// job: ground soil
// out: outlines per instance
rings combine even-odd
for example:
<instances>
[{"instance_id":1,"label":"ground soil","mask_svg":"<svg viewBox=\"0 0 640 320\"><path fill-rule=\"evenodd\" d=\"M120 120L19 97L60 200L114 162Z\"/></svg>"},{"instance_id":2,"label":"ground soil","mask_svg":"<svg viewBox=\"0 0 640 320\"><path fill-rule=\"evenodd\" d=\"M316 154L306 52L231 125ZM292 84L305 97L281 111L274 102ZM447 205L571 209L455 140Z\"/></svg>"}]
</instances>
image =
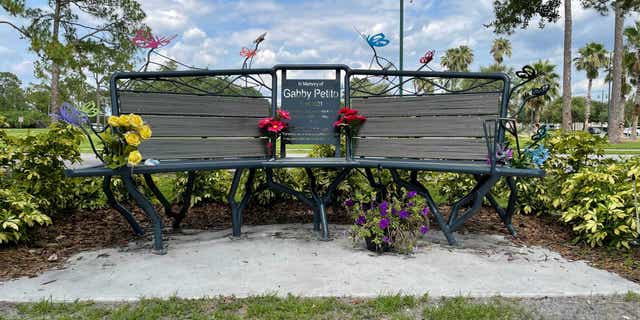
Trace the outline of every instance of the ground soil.
<instances>
[{"instance_id":1,"label":"ground soil","mask_svg":"<svg viewBox=\"0 0 640 320\"><path fill-rule=\"evenodd\" d=\"M147 241L149 238L138 238L132 234L129 227L115 210L103 209L91 211L65 212L53 217L54 225L35 230L29 243L0 247L0 281L25 276L33 277L47 269L62 267L68 257L81 251L106 247L124 246L131 241ZM569 230L551 217L517 216L513 220L519 235L513 241L519 245L534 245L547 247L562 254L566 258L572 260L584 260L595 267L615 272L624 277L640 284L640 250L636 248L626 252L600 248L591 248L582 244L573 244ZM266 206L252 205L245 210L244 223L249 225L288 223L309 223L312 219L312 212L302 204L297 202L288 202ZM188 229L217 230L230 228L230 209L224 204L212 203L191 208L188 215L183 222L183 228ZM511 238L493 209L484 207L479 214L467 221L461 232L501 234ZM328 213L329 222L347 224L352 222L346 212L329 208ZM143 226L148 230L150 224L138 209L134 213ZM166 217L165 225L170 226L172 221Z\"/></svg>"}]
</instances>

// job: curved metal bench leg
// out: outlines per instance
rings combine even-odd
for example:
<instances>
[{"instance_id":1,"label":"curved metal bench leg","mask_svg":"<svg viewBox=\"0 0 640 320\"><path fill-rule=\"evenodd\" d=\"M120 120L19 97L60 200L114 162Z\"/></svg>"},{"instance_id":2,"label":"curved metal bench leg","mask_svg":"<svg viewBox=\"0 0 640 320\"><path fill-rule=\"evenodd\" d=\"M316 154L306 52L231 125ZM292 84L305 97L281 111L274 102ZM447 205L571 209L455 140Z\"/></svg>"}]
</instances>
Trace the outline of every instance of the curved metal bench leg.
<instances>
[{"instance_id":1,"label":"curved metal bench leg","mask_svg":"<svg viewBox=\"0 0 640 320\"><path fill-rule=\"evenodd\" d=\"M399 185L407 189L415 191L419 194L425 199L430 210L436 219L436 221L440 227L449 245L456 245L457 241L447 222L438 207L434 200L427 189L422 184L417 181L417 176L415 180L410 182L402 179L400 177L396 170L392 169L390 171L392 175L394 181Z\"/></svg>"},{"instance_id":2,"label":"curved metal bench leg","mask_svg":"<svg viewBox=\"0 0 640 320\"><path fill-rule=\"evenodd\" d=\"M162 193L157 186L153 180L151 174L143 174L145 182L152 192L161 203L164 209L166 215L173 218L173 222L172 227L175 230L180 230L180 224L186 215L190 205L190 200L193 187L195 179L195 172L191 171L188 174L188 180L185 189L183 204L183 206L178 213L174 212L171 204Z\"/></svg>"},{"instance_id":3,"label":"curved metal bench leg","mask_svg":"<svg viewBox=\"0 0 640 320\"><path fill-rule=\"evenodd\" d=\"M273 172L270 168L266 169L267 181L266 186L280 192L286 193L294 196L314 210L314 230L316 223L322 226L322 232L321 239L326 241L331 240L329 235L328 222L325 209L327 204L330 202L332 194L338 186L348 175L352 168L346 168L341 171L328 187L324 195L320 195L318 191L315 176L310 168L305 168L308 175L311 181L311 197L309 197L304 194L279 183L274 181L273 176Z\"/></svg>"},{"instance_id":4,"label":"curved metal bench leg","mask_svg":"<svg viewBox=\"0 0 640 320\"><path fill-rule=\"evenodd\" d=\"M191 203L191 198L196 177L196 173L192 171L188 171L188 178L184 194L182 207L179 211L174 218L173 227L175 229L180 229L180 225L182 221L186 216L190 207Z\"/></svg>"},{"instance_id":5,"label":"curved metal bench leg","mask_svg":"<svg viewBox=\"0 0 640 320\"><path fill-rule=\"evenodd\" d=\"M377 194L376 199L379 203L380 202L387 198L388 194L387 190L387 186L380 181L376 181L374 176L371 170L371 168L365 168L366 177L371 187L377 190L378 190L378 196Z\"/></svg>"},{"instance_id":6,"label":"curved metal bench leg","mask_svg":"<svg viewBox=\"0 0 640 320\"><path fill-rule=\"evenodd\" d=\"M162 233L163 225L160 216L158 215L150 201L142 194L138 190L131 176L123 176L122 179L126 188L129 193L151 221L153 226L153 246L152 253L161 255L166 254L166 250L163 244Z\"/></svg>"},{"instance_id":7,"label":"curved metal bench leg","mask_svg":"<svg viewBox=\"0 0 640 320\"><path fill-rule=\"evenodd\" d=\"M107 197L107 201L111 207L118 211L127 221L131 227L134 233L138 236L144 236L144 231L139 224L130 211L120 204L116 199L111 188L111 184L112 176L105 176L103 183L103 191Z\"/></svg>"},{"instance_id":8,"label":"curved metal bench leg","mask_svg":"<svg viewBox=\"0 0 640 320\"><path fill-rule=\"evenodd\" d=\"M254 194L253 185L256 169L249 169L249 173L245 185L245 192L239 204L235 199L240 181L243 173L245 169L236 169L233 179L228 199L232 212L232 235L235 237L241 237L241 228L243 221L243 212L245 208Z\"/></svg>"},{"instance_id":9,"label":"curved metal bench leg","mask_svg":"<svg viewBox=\"0 0 640 320\"><path fill-rule=\"evenodd\" d=\"M505 178L509 187L510 191L507 208L502 208L498 203L494 196L490 193L487 193L486 197L489 202L499 215L505 226L512 236L516 236L517 234L512 224L512 218L515 210L515 206L517 201L517 188L516 184L515 177L507 176Z\"/></svg>"}]
</instances>

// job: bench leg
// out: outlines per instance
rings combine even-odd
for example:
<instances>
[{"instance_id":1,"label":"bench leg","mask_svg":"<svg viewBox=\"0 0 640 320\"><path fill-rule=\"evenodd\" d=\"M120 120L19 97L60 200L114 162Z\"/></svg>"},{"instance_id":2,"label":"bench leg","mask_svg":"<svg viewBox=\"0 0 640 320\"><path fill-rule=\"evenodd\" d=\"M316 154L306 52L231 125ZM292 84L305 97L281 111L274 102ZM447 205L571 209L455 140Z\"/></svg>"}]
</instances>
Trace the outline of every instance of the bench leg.
<instances>
[{"instance_id":1,"label":"bench leg","mask_svg":"<svg viewBox=\"0 0 640 320\"><path fill-rule=\"evenodd\" d=\"M496 211L505 225L505 226L510 233L514 238L517 234L512 224L512 218L515 210L515 206L517 201L517 188L515 178L509 176L505 178L510 191L507 208L502 208L498 203L495 198L491 193L487 193L486 197L490 204Z\"/></svg>"},{"instance_id":2,"label":"bench leg","mask_svg":"<svg viewBox=\"0 0 640 320\"><path fill-rule=\"evenodd\" d=\"M348 175L352 168L346 168L341 171L328 187L323 196L321 195L317 187L315 176L310 168L305 168L306 171L311 181L311 197L309 197L304 194L279 183L274 181L272 169L266 169L267 181L266 186L280 192L291 194L310 207L313 208L314 214L314 231L321 225L321 240L327 241L330 240L330 236L328 226L328 221L326 215L326 206L330 201L334 191L338 186Z\"/></svg>"},{"instance_id":3,"label":"bench leg","mask_svg":"<svg viewBox=\"0 0 640 320\"><path fill-rule=\"evenodd\" d=\"M371 187L377 190L378 190L376 198L377 201L380 202L387 198L388 194L387 190L386 185L381 182L383 181L376 181L374 176L371 170L371 168L365 168L366 177Z\"/></svg>"},{"instance_id":4,"label":"bench leg","mask_svg":"<svg viewBox=\"0 0 640 320\"><path fill-rule=\"evenodd\" d=\"M392 175L393 180L399 185L409 190L415 191L423 197L424 197L431 212L434 216L444 235L449 245L456 245L457 241L447 222L427 189L422 184L417 181L417 176L414 180L413 173L415 171L412 171L412 178L410 182L405 180L401 179L396 169L391 169L390 171Z\"/></svg>"},{"instance_id":5,"label":"bench leg","mask_svg":"<svg viewBox=\"0 0 640 320\"><path fill-rule=\"evenodd\" d=\"M116 210L125 218L135 234L138 236L144 236L144 231L136 220L133 216L131 212L119 203L116 199L111 188L111 184L112 176L105 176L103 183L103 191L107 198L109 205Z\"/></svg>"},{"instance_id":6,"label":"bench leg","mask_svg":"<svg viewBox=\"0 0 640 320\"><path fill-rule=\"evenodd\" d=\"M245 193L239 203L236 200L237 191L243 173L245 169L236 169L233 179L228 199L232 212L232 236L237 237L241 237L241 228L243 221L243 210L249 202L254 193L253 186L255 175L255 169L249 169L249 174L245 183Z\"/></svg>"},{"instance_id":7,"label":"bench leg","mask_svg":"<svg viewBox=\"0 0 640 320\"><path fill-rule=\"evenodd\" d=\"M172 228L176 231L180 229L180 224L186 215L188 211L190 204L190 200L196 175L195 176L195 172L190 171L188 174L188 178L185 190L183 202L183 207L177 212L174 211L171 204L162 193L157 186L153 180L151 174L143 174L145 182L152 192L161 203L164 209L166 215L173 218L173 223Z\"/></svg>"},{"instance_id":8,"label":"bench leg","mask_svg":"<svg viewBox=\"0 0 640 320\"><path fill-rule=\"evenodd\" d=\"M163 226L162 221L149 200L142 194L138 190L131 176L123 176L122 178L125 186L130 195L133 197L136 202L143 210L146 216L151 220L153 227L153 246L152 253L161 255L166 254L166 250L163 245L162 232Z\"/></svg>"}]
</instances>

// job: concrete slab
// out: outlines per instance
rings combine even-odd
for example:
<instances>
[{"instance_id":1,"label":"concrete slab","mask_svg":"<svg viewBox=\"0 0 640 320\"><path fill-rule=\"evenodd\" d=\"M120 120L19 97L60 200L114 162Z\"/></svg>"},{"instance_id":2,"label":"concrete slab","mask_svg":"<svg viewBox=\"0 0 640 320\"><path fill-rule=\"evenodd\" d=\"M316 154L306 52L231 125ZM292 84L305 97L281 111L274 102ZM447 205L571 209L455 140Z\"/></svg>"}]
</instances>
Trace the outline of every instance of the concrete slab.
<instances>
[{"instance_id":1,"label":"concrete slab","mask_svg":"<svg viewBox=\"0 0 640 320\"><path fill-rule=\"evenodd\" d=\"M137 300L141 297L168 297L174 295L181 297L227 296L234 295L239 297L269 293L284 295L290 293L303 296L356 296L365 297L399 293L415 295L445 296L466 295L481 297L498 295L517 297L606 295L631 291L640 292L640 286L609 272L592 268L583 262L569 262L556 253L543 248L533 247L517 247L500 236L482 235L459 235L462 245L454 248L446 245L440 234L435 232L422 239L416 253L409 257L395 254L376 255L360 247L354 248L345 232L349 226L331 226L335 240L327 242L318 241L308 225L288 225L244 227L245 235L240 239L230 239L230 231L206 232L170 236L168 254L164 256L150 255L148 244L131 246L123 249L108 249L81 253L71 258L65 269L49 271L35 278L26 278L0 283L0 301L22 302L49 299L56 301L88 300L103 301Z\"/></svg>"}]
</instances>

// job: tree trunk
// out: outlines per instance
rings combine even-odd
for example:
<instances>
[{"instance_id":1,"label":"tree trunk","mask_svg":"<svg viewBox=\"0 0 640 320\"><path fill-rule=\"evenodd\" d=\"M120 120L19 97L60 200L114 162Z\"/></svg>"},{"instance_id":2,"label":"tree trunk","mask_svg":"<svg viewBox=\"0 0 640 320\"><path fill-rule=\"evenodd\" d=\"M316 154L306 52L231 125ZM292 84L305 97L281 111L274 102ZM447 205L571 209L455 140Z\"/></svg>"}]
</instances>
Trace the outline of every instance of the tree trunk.
<instances>
[{"instance_id":1,"label":"tree trunk","mask_svg":"<svg viewBox=\"0 0 640 320\"><path fill-rule=\"evenodd\" d=\"M621 79L622 71L623 32L624 17L620 2L616 1L615 8L614 50L613 59L612 85L611 102L608 127L609 143L620 143L623 130L623 124L622 119L624 116L624 105L622 102L622 83Z\"/></svg>"},{"instance_id":2,"label":"tree trunk","mask_svg":"<svg viewBox=\"0 0 640 320\"><path fill-rule=\"evenodd\" d=\"M564 27L564 50L563 73L563 83L562 106L562 130L567 131L571 130L572 119L571 106L571 77L572 59L571 55L572 35L572 22L571 1L567 0L564 3L564 12L565 16Z\"/></svg>"},{"instance_id":3,"label":"tree trunk","mask_svg":"<svg viewBox=\"0 0 640 320\"><path fill-rule=\"evenodd\" d=\"M534 127L536 131L540 126L541 108L542 107L536 106L534 108L534 117L533 122L534 120Z\"/></svg>"},{"instance_id":4,"label":"tree trunk","mask_svg":"<svg viewBox=\"0 0 640 320\"><path fill-rule=\"evenodd\" d=\"M50 113L54 113L57 112L59 104L59 88L60 72L60 68L57 62L53 58L51 61L51 81L50 85L51 89ZM61 10L59 1L55 1L55 8L53 20L53 38L51 42L58 43L58 38L60 23L60 12Z\"/></svg>"},{"instance_id":5,"label":"tree trunk","mask_svg":"<svg viewBox=\"0 0 640 320\"><path fill-rule=\"evenodd\" d=\"M637 135L638 119L640 112L640 83L638 83L637 86L634 100L634 104L633 119L631 129L631 139L635 141L636 139L637 141Z\"/></svg>"},{"instance_id":6,"label":"tree trunk","mask_svg":"<svg viewBox=\"0 0 640 320\"><path fill-rule=\"evenodd\" d=\"M592 99L592 95L591 97L592 89L592 83L593 79L588 78L588 85L586 101L585 112L584 128L582 128L586 131L588 131L590 120L589 122L590 118Z\"/></svg>"},{"instance_id":7,"label":"tree trunk","mask_svg":"<svg viewBox=\"0 0 640 320\"><path fill-rule=\"evenodd\" d=\"M100 75L94 73L96 85L95 100L96 106L98 110L98 114L96 116L96 123L101 123L100 120L101 111L102 109L100 103L100 79Z\"/></svg>"}]
</instances>

